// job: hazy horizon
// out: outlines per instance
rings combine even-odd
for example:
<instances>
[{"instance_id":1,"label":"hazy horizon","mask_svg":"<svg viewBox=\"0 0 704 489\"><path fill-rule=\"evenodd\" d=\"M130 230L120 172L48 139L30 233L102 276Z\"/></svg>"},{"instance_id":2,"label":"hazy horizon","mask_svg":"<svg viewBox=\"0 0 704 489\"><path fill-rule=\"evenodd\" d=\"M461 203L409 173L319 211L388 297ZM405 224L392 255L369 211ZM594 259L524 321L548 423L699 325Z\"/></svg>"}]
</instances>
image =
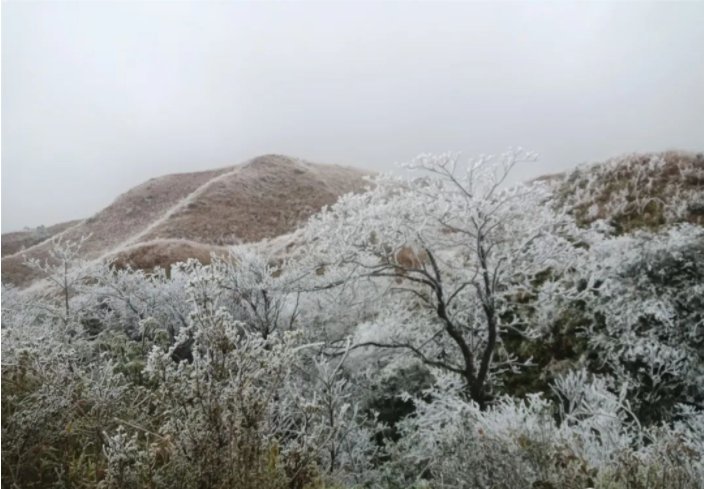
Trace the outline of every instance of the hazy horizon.
<instances>
[{"instance_id":1,"label":"hazy horizon","mask_svg":"<svg viewBox=\"0 0 704 489\"><path fill-rule=\"evenodd\" d=\"M511 146L523 146L541 154L540 163L517 174L516 179L561 171L586 161L597 161L626 152L676 149L704 151L704 3L383 3L27 2L2 2L2 232L91 216L131 187L163 174L204 170L240 163L259 154L278 153L324 163L335 163L383 171L422 152L462 151L465 155L500 152Z\"/></svg>"}]
</instances>

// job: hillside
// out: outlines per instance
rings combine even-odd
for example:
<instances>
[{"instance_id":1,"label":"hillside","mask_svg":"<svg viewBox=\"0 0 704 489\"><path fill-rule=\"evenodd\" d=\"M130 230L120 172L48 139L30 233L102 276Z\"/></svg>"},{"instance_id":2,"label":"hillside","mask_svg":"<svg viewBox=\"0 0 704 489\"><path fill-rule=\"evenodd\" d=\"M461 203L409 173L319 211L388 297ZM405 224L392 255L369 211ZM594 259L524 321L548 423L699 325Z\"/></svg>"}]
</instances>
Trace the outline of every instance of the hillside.
<instances>
[{"instance_id":1,"label":"hillside","mask_svg":"<svg viewBox=\"0 0 704 489\"><path fill-rule=\"evenodd\" d=\"M697 225L704 225L704 154L679 151L668 151L660 153L637 153L616 157L601 163L579 166L570 173L545 178L555 185L558 204L574 216L579 225L586 226L602 218L611 226L616 234L623 234L639 229L656 230L667 225L686 222Z\"/></svg>"},{"instance_id":2,"label":"hillside","mask_svg":"<svg viewBox=\"0 0 704 489\"><path fill-rule=\"evenodd\" d=\"M132 234L91 241L90 256L114 258L117 266L147 269L190 257L199 259L163 274L78 266L70 248L31 288L3 290L2 484L17 487L142 488L385 488L702 489L704 474L704 229L701 220L704 157L684 152L627 155L513 187L498 189L515 162L526 161L525 152L517 150L457 164L453 154L424 155L418 174L373 177L366 191L348 193L301 226L305 215L359 181L360 172L270 156L211 173L185 193L178 174L131 191L99 215L134 215L136 224L120 223ZM157 211L120 206L154 196L142 189L161 188L171 199ZM211 253L227 252L228 259L210 262ZM88 220L63 232L91 226ZM248 240L249 246L224 246Z\"/></svg>"},{"instance_id":3,"label":"hillside","mask_svg":"<svg viewBox=\"0 0 704 489\"><path fill-rule=\"evenodd\" d=\"M67 222L56 224L48 227L40 226L36 228L2 234L2 238L1 253L3 257L7 255L12 255L43 242L75 225L79 224L82 220L73 220Z\"/></svg>"},{"instance_id":4,"label":"hillside","mask_svg":"<svg viewBox=\"0 0 704 489\"><path fill-rule=\"evenodd\" d=\"M239 165L201 172L169 175L149 180L117 197L112 204L84 221L74 221L36 230L3 234L2 239L2 282L25 286L37 277L23 263L25 257L46 258L51 236L73 241L89 235L82 249L87 259L114 258L116 265L147 269L157 266L165 266L194 257L207 264L211 252L223 252L227 245L274 240L265 247L275 255L284 253L294 237L287 237L320 208L335 202L341 194L363 189L367 183L362 171L333 165L315 164L279 155L265 155ZM630 154L613 158L604 162L581 166L568 173L539 177L535 181L548 181L554 186L557 204L567 210L582 226L603 218L618 235L640 228L656 229L665 224L688 222L701 225L704 221L704 157L700 154L670 151L661 153Z\"/></svg>"},{"instance_id":5,"label":"hillside","mask_svg":"<svg viewBox=\"0 0 704 489\"><path fill-rule=\"evenodd\" d=\"M299 225L325 205L333 204L343 193L362 190L366 184L363 171L339 166L316 164L278 155L267 155L255 158L243 164L209 171L168 175L150 180L122 194L110 205L93 216L54 234L64 240L75 240L88 236L83 248L86 258L91 259L116 257L119 264L150 268L156 265L166 266L190 257L206 259L211 251L218 251L222 246L276 237L294 231ZM35 278L23 262L26 257L44 258L51 244L47 239L23 251L3 252L1 281L21 286L26 285ZM4 249L6 239L17 241L13 236L2 235Z\"/></svg>"}]
</instances>

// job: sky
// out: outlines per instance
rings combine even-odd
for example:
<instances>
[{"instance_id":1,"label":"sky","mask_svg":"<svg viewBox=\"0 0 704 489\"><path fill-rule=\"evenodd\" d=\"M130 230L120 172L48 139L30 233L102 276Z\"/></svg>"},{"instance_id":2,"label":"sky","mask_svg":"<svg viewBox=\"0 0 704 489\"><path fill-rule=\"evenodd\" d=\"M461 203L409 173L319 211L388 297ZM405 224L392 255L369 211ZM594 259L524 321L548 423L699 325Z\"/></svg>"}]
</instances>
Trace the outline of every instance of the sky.
<instances>
[{"instance_id":1,"label":"sky","mask_svg":"<svg viewBox=\"0 0 704 489\"><path fill-rule=\"evenodd\" d=\"M575 165L635 151L704 150L704 2L678 3L621 2L617 3L325 2L41 2L2 1L2 96L2 232L91 216L134 185L160 175L230 166L261 154L278 153L314 161L386 171L422 152L498 153L516 145L538 152L540 161L516 171L515 180L562 171Z\"/></svg>"}]
</instances>

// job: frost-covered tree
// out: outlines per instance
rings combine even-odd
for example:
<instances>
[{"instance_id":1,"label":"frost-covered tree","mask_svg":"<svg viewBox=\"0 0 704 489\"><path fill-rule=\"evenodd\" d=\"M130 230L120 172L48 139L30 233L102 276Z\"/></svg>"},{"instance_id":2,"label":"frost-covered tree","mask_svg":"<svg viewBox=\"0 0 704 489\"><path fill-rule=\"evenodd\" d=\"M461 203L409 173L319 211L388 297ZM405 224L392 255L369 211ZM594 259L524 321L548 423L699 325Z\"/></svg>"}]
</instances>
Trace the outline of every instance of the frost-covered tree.
<instances>
[{"instance_id":1,"label":"frost-covered tree","mask_svg":"<svg viewBox=\"0 0 704 489\"><path fill-rule=\"evenodd\" d=\"M559 232L567 223L543 203L550 196L548 186L537 183L506 188L502 185L515 165L534 159L533 155L520 151L512 151L497 157L481 157L462 164L458 155L422 156L405 166L420 173L419 177L380 176L374 180L374 188L365 194L347 196L313 220L306 233L313 244L312 258L329 286L353 283L358 287L373 289L384 303L378 315L361 326L355 349L365 346L405 351L420 358L424 363L462 376L468 394L483 406L489 398L499 372L517 367L515 360L502 344L502 335L510 330L530 338L535 329L516 314L511 303L513 299L535 292L538 275L549 270L558 273L567 266L573 247Z\"/></svg>"},{"instance_id":2,"label":"frost-covered tree","mask_svg":"<svg viewBox=\"0 0 704 489\"><path fill-rule=\"evenodd\" d=\"M344 370L344 366L349 347L343 356L331 359L322 354L311 356L305 364L309 367L302 371L302 382L292 385L288 395L299 417L298 427L302 430L298 440L317 448L317 462L328 478L334 480L342 480L351 484L369 484L378 480L378 467L373 466L373 459L381 455L382 450L374 441L374 436L383 430L383 426L373 417L369 418L360 409L361 404L356 395L363 394L355 383L354 377Z\"/></svg>"},{"instance_id":3,"label":"frost-covered tree","mask_svg":"<svg viewBox=\"0 0 704 489\"><path fill-rule=\"evenodd\" d=\"M297 278L294 264L273 264L261 254L249 247L242 246L232 249L227 258L216 257L211 267L219 277L218 287L226 293L224 299L232 313L250 329L258 333L265 339L271 334L278 331L292 330L298 315L298 306L301 294L292 287Z\"/></svg>"},{"instance_id":4,"label":"frost-covered tree","mask_svg":"<svg viewBox=\"0 0 704 489\"><path fill-rule=\"evenodd\" d=\"M39 273L48 283L51 289L58 292L61 306L55 308L47 306L47 311L61 318L66 325L70 320L72 312L70 305L71 298L79 293L79 288L92 273L92 264L82 258L81 249L87 237L84 236L80 241L65 241L59 238L52 241L46 259L29 258L25 261L25 265ZM48 306L54 301L45 301L43 305Z\"/></svg>"}]
</instances>

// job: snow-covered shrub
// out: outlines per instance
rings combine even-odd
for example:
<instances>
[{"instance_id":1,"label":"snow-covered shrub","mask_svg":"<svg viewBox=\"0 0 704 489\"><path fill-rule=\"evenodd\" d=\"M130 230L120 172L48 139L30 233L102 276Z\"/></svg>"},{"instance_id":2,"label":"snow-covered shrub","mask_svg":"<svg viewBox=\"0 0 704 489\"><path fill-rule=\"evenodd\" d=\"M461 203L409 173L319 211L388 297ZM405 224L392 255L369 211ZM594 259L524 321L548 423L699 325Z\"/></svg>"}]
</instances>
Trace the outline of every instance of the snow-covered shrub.
<instances>
[{"instance_id":1,"label":"snow-covered shrub","mask_svg":"<svg viewBox=\"0 0 704 489\"><path fill-rule=\"evenodd\" d=\"M247 270L238 278L231 264L219 262L205 267L195 263L187 263L179 270L188 275L187 294L193 310L171 346L153 344L144 372L150 391L141 419L143 424L126 423L122 428L131 431L130 439L120 432L113 435L114 443L106 453L112 468L107 481L136 481L161 487L300 487L321 480L369 481L374 479L371 461L377 450L373 443L374 426L362 417L342 375L343 356L333 364L320 357L304 353L312 347L299 344L302 336L288 327L263 329L266 309L253 308L253 292L261 290L266 277L261 275L247 284ZM267 287L272 292L265 302L278 308L275 301L281 291ZM235 319L230 311L242 312L250 322ZM140 449L133 455L134 443L129 443L137 435ZM132 451L123 455L116 446Z\"/></svg>"},{"instance_id":2,"label":"snow-covered shrub","mask_svg":"<svg viewBox=\"0 0 704 489\"><path fill-rule=\"evenodd\" d=\"M681 152L666 152L661 154L635 154L614 158L604 163L579 167L570 173L558 186L559 204L573 214L579 224L587 226L598 220L605 220L617 234L621 234L640 229L657 230L663 227L686 222L700 225L704 224L704 215L701 211L701 188L704 181L704 158L700 155Z\"/></svg>"},{"instance_id":3,"label":"snow-covered shrub","mask_svg":"<svg viewBox=\"0 0 704 489\"><path fill-rule=\"evenodd\" d=\"M588 332L590 347L601 366L611 371L619 384L626 385L638 417L647 423L671 419L678 403L701 405L704 400L704 250L704 231L698 226L682 225L657 234L641 233L599 241L593 244L588 272L592 283L598 279L598 287L594 287L588 305L596 318Z\"/></svg>"},{"instance_id":4,"label":"snow-covered shrub","mask_svg":"<svg viewBox=\"0 0 704 489\"><path fill-rule=\"evenodd\" d=\"M161 422L153 428L163 442L167 460L159 469L155 478L164 487L281 487L285 478L285 463L279 455L281 448L279 438L283 438L292 420L291 413L281 409L280 397L284 386L289 380L294 353L294 338L288 337L265 339L247 332L224 311L195 314L192 327L181 331L174 346L167 351L157 347L150 353L145 372L155 386L151 417ZM180 343L192 340L192 361L174 362L172 355Z\"/></svg>"},{"instance_id":5,"label":"snow-covered shrub","mask_svg":"<svg viewBox=\"0 0 704 489\"><path fill-rule=\"evenodd\" d=\"M47 323L41 336L26 337L27 332L3 331L3 347L9 340L15 347L10 355L7 349L3 354L2 379L2 432L3 482L21 487L46 487L58 482L67 487L94 487L104 472L104 460L102 456L103 430L116 426L115 417L132 417L133 390L114 362L106 355L96 355L92 348L83 338L71 338ZM29 330L29 334L36 334L43 329L37 326Z\"/></svg>"},{"instance_id":6,"label":"snow-covered shrub","mask_svg":"<svg viewBox=\"0 0 704 489\"><path fill-rule=\"evenodd\" d=\"M608 390L604 380L579 371L560 378L554 387L562 401L562 408L557 412L554 404L537 393L521 401L506 396L484 411L475 403L464 398L460 383L444 374L439 374L435 386L414 399L416 413L401 422L402 437L392 449L395 461L390 467L391 478L401 486L425 480L433 487L458 488L462 487L519 489L527 487L562 488L680 487L694 489L702 482L701 440L696 430L661 427L651 430L643 430L622 395L617 397Z\"/></svg>"},{"instance_id":7,"label":"snow-covered shrub","mask_svg":"<svg viewBox=\"0 0 704 489\"><path fill-rule=\"evenodd\" d=\"M374 484L380 477L378 467L373 464L383 452L375 442L375 436L385 428L377 422L376 417L367 415L361 411L357 396L364 395L344 367L346 355L331 359L319 354L305 360L308 366L303 373L303 377L289 387L288 398L295 416L298 430L296 439L291 441L297 446L306 447L312 454L321 472L320 478L331 483L345 483L353 486Z\"/></svg>"}]
</instances>

